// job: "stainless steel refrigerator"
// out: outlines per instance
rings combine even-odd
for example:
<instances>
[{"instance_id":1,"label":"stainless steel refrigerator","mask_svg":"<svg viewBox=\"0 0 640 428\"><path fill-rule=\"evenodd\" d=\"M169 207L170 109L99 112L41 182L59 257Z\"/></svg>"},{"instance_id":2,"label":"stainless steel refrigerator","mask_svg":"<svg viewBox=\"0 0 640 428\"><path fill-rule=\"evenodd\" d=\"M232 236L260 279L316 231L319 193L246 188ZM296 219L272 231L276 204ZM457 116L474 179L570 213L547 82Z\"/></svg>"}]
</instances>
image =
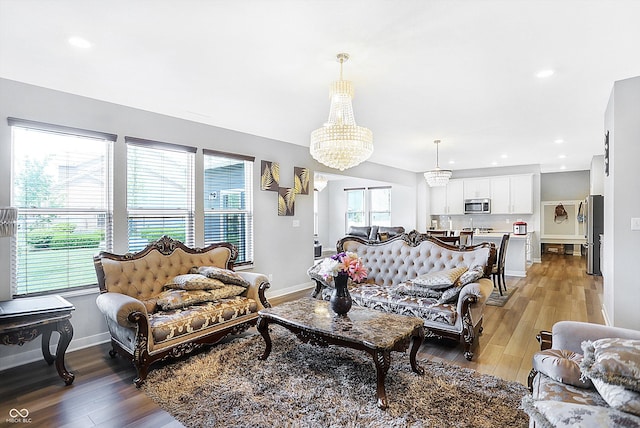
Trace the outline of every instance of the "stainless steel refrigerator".
<instances>
[{"instance_id":1,"label":"stainless steel refrigerator","mask_svg":"<svg viewBox=\"0 0 640 428\"><path fill-rule=\"evenodd\" d=\"M604 216L603 195L591 195L586 198L585 216L584 220L585 224L586 250L586 273L592 275L602 275L601 271L600 248L601 244L600 237L604 230Z\"/></svg>"}]
</instances>

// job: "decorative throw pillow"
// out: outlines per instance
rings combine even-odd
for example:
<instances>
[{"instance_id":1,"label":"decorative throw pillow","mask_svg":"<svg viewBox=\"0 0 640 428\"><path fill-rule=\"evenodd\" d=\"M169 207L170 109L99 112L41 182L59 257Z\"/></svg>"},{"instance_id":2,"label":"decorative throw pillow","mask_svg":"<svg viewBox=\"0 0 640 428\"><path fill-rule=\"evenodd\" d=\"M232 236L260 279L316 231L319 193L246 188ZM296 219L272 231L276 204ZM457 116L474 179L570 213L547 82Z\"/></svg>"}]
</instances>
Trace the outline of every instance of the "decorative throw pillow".
<instances>
[{"instance_id":1,"label":"decorative throw pillow","mask_svg":"<svg viewBox=\"0 0 640 428\"><path fill-rule=\"evenodd\" d=\"M470 268L459 277L455 285L462 286L471 283L476 282L483 277L484 273L484 267L481 265L475 265Z\"/></svg>"},{"instance_id":2,"label":"decorative throw pillow","mask_svg":"<svg viewBox=\"0 0 640 428\"><path fill-rule=\"evenodd\" d=\"M179 275L170 280L164 287L172 289L195 290L207 290L221 288L225 286L223 282L217 279L209 278L200 274L182 274L184 275Z\"/></svg>"},{"instance_id":3,"label":"decorative throw pillow","mask_svg":"<svg viewBox=\"0 0 640 428\"><path fill-rule=\"evenodd\" d=\"M566 350L549 349L538 352L533 356L533 368L537 371L545 375L558 382L575 386L581 388L589 388L593 385L589 379L581 380L581 373L579 364L583 359L583 355Z\"/></svg>"},{"instance_id":4,"label":"decorative throw pillow","mask_svg":"<svg viewBox=\"0 0 640 428\"><path fill-rule=\"evenodd\" d=\"M450 287L455 284L455 283L462 274L467 271L467 267L460 267L456 268L450 269L435 272L431 272L421 275L411 281L415 285L426 286L435 289L444 289Z\"/></svg>"},{"instance_id":5,"label":"decorative throw pillow","mask_svg":"<svg viewBox=\"0 0 640 428\"><path fill-rule=\"evenodd\" d=\"M149 299L141 300L141 301L144 305L146 309L148 314L152 314L156 312L157 308L157 298L154 297Z\"/></svg>"},{"instance_id":6,"label":"decorative throw pillow","mask_svg":"<svg viewBox=\"0 0 640 428\"><path fill-rule=\"evenodd\" d=\"M202 266L196 268L198 273L205 276L209 278L217 279L221 281L226 284L233 284L245 287L246 288L250 286L249 282L244 279L236 272L231 270L210 266Z\"/></svg>"},{"instance_id":7,"label":"decorative throw pillow","mask_svg":"<svg viewBox=\"0 0 640 428\"><path fill-rule=\"evenodd\" d=\"M635 391L630 390L618 385L610 384L598 378L592 379L593 384L598 392L607 403L611 407L618 410L634 414L640 416L640 393Z\"/></svg>"},{"instance_id":8,"label":"decorative throw pillow","mask_svg":"<svg viewBox=\"0 0 640 428\"><path fill-rule=\"evenodd\" d=\"M457 302L460 292L463 287L457 285L447 289L442 292L442 294L438 300L438 303L441 304L452 303Z\"/></svg>"},{"instance_id":9,"label":"decorative throw pillow","mask_svg":"<svg viewBox=\"0 0 640 428\"><path fill-rule=\"evenodd\" d=\"M211 290L193 290L171 289L161 292L157 297L157 305L163 310L180 309L195 304L214 301L225 298L233 297L241 294L245 291L244 287L233 285L227 285L222 288Z\"/></svg>"},{"instance_id":10,"label":"decorative throw pillow","mask_svg":"<svg viewBox=\"0 0 640 428\"><path fill-rule=\"evenodd\" d=\"M625 339L619 338L606 338L593 341L586 341L582 343L584 358L580 365L583 375L592 379L600 379L608 383L622 386L633 391L640 392L640 340Z\"/></svg>"},{"instance_id":11,"label":"decorative throw pillow","mask_svg":"<svg viewBox=\"0 0 640 428\"><path fill-rule=\"evenodd\" d=\"M406 282L398 285L392 290L392 294L410 296L426 298L432 298L439 299L443 293L441 290L435 290L431 288L422 286L416 285L411 282Z\"/></svg>"}]
</instances>

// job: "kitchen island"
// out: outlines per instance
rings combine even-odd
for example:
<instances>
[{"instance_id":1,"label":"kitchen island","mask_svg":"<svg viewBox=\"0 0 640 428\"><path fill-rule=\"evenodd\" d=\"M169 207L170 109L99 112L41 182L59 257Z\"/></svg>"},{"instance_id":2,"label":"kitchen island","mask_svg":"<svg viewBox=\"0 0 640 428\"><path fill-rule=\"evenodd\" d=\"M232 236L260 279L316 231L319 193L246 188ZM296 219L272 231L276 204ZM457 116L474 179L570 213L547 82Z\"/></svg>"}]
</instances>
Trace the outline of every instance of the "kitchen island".
<instances>
[{"instance_id":1,"label":"kitchen island","mask_svg":"<svg viewBox=\"0 0 640 428\"><path fill-rule=\"evenodd\" d=\"M481 233L475 233L473 237L473 244L476 245L485 242L495 243L497 249L499 249L503 235L509 233L510 235L507 251L505 266L505 276L526 277L526 272L528 265L528 258L527 256L530 244L531 231L525 235L515 235L509 232L495 232Z\"/></svg>"}]
</instances>

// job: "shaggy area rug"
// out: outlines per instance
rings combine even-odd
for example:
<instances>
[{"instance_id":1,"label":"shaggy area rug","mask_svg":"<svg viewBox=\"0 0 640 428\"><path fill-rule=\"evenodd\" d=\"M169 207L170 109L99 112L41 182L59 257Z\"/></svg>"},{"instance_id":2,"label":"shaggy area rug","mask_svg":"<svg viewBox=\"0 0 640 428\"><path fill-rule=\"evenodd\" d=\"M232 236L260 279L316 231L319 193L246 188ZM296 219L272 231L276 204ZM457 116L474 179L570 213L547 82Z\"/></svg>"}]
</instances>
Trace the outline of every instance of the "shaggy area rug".
<instances>
[{"instance_id":1,"label":"shaggy area rug","mask_svg":"<svg viewBox=\"0 0 640 428\"><path fill-rule=\"evenodd\" d=\"M151 371L143 387L146 393L162 408L188 427L474 427L528 427L528 418L520 407L521 398L528 392L523 385L455 366L435 362L419 361L426 373L420 376L411 371L408 353L391 352L391 365L385 382L389 408L385 411L378 409L375 398L376 380L374 362L368 353L335 347L324 348L301 343L292 333L279 326L271 326L273 349L266 361L257 360L264 350L264 341L260 335L241 338L219 345L185 360L165 365Z\"/></svg>"},{"instance_id":2,"label":"shaggy area rug","mask_svg":"<svg viewBox=\"0 0 640 428\"><path fill-rule=\"evenodd\" d=\"M503 289L503 295L500 295L499 290L494 289L489 297L486 302L487 305L496 306L500 307L504 306L512 295L513 295L517 288L515 286L511 286L505 292Z\"/></svg>"}]
</instances>

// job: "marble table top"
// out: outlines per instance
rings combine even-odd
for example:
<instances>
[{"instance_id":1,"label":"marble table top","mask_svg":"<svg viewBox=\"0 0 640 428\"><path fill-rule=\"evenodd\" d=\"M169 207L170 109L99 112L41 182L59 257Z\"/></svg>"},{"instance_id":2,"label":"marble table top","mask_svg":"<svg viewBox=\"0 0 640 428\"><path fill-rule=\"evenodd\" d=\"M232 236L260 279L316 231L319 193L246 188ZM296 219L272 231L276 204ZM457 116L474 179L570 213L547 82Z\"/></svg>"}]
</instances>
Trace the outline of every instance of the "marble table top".
<instances>
[{"instance_id":1,"label":"marble table top","mask_svg":"<svg viewBox=\"0 0 640 428\"><path fill-rule=\"evenodd\" d=\"M391 349L398 341L410 337L417 327L423 326L423 320L420 318L394 314L361 307L353 306L345 317L338 316L331 310L327 301L315 299L309 297L284 303L270 308L266 308L258 312L260 316L271 318L332 337L356 341L378 349Z\"/></svg>"}]
</instances>

